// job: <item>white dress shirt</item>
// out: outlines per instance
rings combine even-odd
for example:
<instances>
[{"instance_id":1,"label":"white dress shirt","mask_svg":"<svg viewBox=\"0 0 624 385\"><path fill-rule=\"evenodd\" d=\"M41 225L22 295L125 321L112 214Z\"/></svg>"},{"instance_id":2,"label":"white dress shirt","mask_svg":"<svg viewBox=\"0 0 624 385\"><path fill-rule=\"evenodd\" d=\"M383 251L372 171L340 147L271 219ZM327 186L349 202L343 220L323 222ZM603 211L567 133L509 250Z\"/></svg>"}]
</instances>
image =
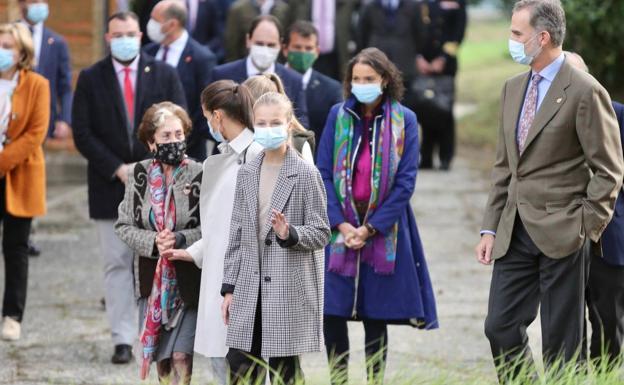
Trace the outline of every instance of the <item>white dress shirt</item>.
<instances>
[{"instance_id":1,"label":"white dress shirt","mask_svg":"<svg viewBox=\"0 0 624 385\"><path fill-rule=\"evenodd\" d=\"M171 43L168 48L167 57L166 63L170 65L175 68L178 66L180 59L189 39L189 34L185 29L180 37ZM163 60L165 50L163 45L160 45L160 47L156 54L156 59Z\"/></svg>"},{"instance_id":2,"label":"white dress shirt","mask_svg":"<svg viewBox=\"0 0 624 385\"><path fill-rule=\"evenodd\" d=\"M220 294L223 277L225 252L228 245L231 217L233 209L237 174L243 164L251 161L262 151L262 147L253 141L253 131L246 129L229 143L225 142L218 145L221 154L209 156L204 162L200 199L200 209L202 238L189 247L187 251L192 257L196 265L202 269L195 344L194 350L207 357L225 357L228 349L225 344L227 329L222 320L220 308L223 300Z\"/></svg>"},{"instance_id":3,"label":"white dress shirt","mask_svg":"<svg viewBox=\"0 0 624 385\"><path fill-rule=\"evenodd\" d=\"M263 71L262 71L256 67L250 57L251 56L247 56L246 60L246 64L247 76L249 77L261 74L268 73L274 73L275 71L275 64L272 64L267 70Z\"/></svg>"}]
</instances>

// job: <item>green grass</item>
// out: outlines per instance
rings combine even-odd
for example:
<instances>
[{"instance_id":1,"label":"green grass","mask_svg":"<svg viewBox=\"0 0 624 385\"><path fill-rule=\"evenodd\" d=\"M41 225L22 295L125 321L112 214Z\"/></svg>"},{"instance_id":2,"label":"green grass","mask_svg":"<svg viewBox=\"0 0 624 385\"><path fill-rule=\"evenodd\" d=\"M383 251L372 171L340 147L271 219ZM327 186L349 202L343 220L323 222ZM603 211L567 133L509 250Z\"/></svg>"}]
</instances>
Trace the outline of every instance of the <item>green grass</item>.
<instances>
[{"instance_id":1,"label":"green grass","mask_svg":"<svg viewBox=\"0 0 624 385\"><path fill-rule=\"evenodd\" d=\"M459 102L472 104L476 105L476 111L458 120L458 139L461 144L477 147L485 147L492 148L496 145L497 134L500 92L505 80L518 73L528 69L514 63L509 56L507 49L507 42L509 34L508 20L502 20L472 21L469 25L465 39L459 54L459 70L457 80L457 98Z\"/></svg>"}]
</instances>

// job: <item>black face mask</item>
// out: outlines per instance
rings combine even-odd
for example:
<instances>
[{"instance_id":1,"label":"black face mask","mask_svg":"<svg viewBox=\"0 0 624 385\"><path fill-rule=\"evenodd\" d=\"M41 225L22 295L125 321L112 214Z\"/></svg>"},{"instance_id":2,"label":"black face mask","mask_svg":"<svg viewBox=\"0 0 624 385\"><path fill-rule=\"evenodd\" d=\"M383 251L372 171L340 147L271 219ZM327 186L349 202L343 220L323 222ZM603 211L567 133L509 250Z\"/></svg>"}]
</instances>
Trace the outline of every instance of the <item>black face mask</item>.
<instances>
[{"instance_id":1,"label":"black face mask","mask_svg":"<svg viewBox=\"0 0 624 385\"><path fill-rule=\"evenodd\" d=\"M176 142L156 144L156 151L154 154L154 158L164 164L175 166L179 165L183 160L185 155L186 145L185 141L180 141Z\"/></svg>"}]
</instances>

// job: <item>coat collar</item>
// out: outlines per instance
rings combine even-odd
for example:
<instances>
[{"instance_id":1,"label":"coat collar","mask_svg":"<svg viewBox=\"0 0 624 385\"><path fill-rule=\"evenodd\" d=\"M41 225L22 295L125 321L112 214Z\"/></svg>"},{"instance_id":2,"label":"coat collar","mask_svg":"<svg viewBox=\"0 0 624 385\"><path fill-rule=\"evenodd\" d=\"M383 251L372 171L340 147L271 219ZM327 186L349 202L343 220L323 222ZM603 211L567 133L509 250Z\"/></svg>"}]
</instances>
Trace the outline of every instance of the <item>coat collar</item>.
<instances>
[{"instance_id":1,"label":"coat collar","mask_svg":"<svg viewBox=\"0 0 624 385\"><path fill-rule=\"evenodd\" d=\"M527 152L527 150L531 144L548 123L549 123L566 101L566 94L565 90L569 87L571 77L572 67L565 59L558 73L554 78L550 87L544 98L529 130L523 154L519 156L520 160ZM531 70L523 78L527 85L528 83ZM516 116L514 127L515 129L518 121ZM520 104L524 99L524 94L522 94ZM516 129L514 131L514 138ZM519 89L525 89L527 87Z\"/></svg>"},{"instance_id":2,"label":"coat collar","mask_svg":"<svg viewBox=\"0 0 624 385\"><path fill-rule=\"evenodd\" d=\"M343 104L343 108L346 111L358 120L362 119L360 113L362 106L362 104L352 95L347 98ZM383 98L379 109L382 113L377 115L378 116L384 114L387 103L386 104L387 98Z\"/></svg>"},{"instance_id":3,"label":"coat collar","mask_svg":"<svg viewBox=\"0 0 624 385\"><path fill-rule=\"evenodd\" d=\"M240 170L245 170L245 180L243 184L245 187L245 194L248 207L250 211L250 220L255 228L262 226L259 239L265 239L271 230L270 220L263 224L258 224L258 197L261 166L266 152L262 151L254 160L248 163L246 167ZM274 190L271 200L271 208L282 213L293 189L298 173L298 156L294 149L289 147L283 164L280 169Z\"/></svg>"}]
</instances>

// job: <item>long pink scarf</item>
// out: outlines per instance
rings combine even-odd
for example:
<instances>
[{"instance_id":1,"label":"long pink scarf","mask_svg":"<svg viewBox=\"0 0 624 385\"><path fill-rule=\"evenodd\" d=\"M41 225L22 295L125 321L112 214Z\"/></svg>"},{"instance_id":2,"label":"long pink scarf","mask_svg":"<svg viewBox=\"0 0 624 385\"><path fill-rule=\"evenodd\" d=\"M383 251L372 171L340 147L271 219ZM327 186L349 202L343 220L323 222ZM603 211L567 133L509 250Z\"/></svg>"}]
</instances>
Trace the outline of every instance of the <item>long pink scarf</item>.
<instances>
[{"instance_id":1,"label":"long pink scarf","mask_svg":"<svg viewBox=\"0 0 624 385\"><path fill-rule=\"evenodd\" d=\"M147 304L144 323L140 339L143 349L143 358L140 373L141 380L146 379L149 374L149 368L159 344L160 332L163 325L167 325L183 304L182 300L179 294L175 268L172 262L161 256L158 260L151 291ZM174 172L171 183L167 185L161 164L157 161L153 161L148 170L148 178L151 208L150 221L158 233L166 228L173 231L176 224L176 210L173 192L173 187L176 177L187 163L184 160Z\"/></svg>"}]
</instances>

